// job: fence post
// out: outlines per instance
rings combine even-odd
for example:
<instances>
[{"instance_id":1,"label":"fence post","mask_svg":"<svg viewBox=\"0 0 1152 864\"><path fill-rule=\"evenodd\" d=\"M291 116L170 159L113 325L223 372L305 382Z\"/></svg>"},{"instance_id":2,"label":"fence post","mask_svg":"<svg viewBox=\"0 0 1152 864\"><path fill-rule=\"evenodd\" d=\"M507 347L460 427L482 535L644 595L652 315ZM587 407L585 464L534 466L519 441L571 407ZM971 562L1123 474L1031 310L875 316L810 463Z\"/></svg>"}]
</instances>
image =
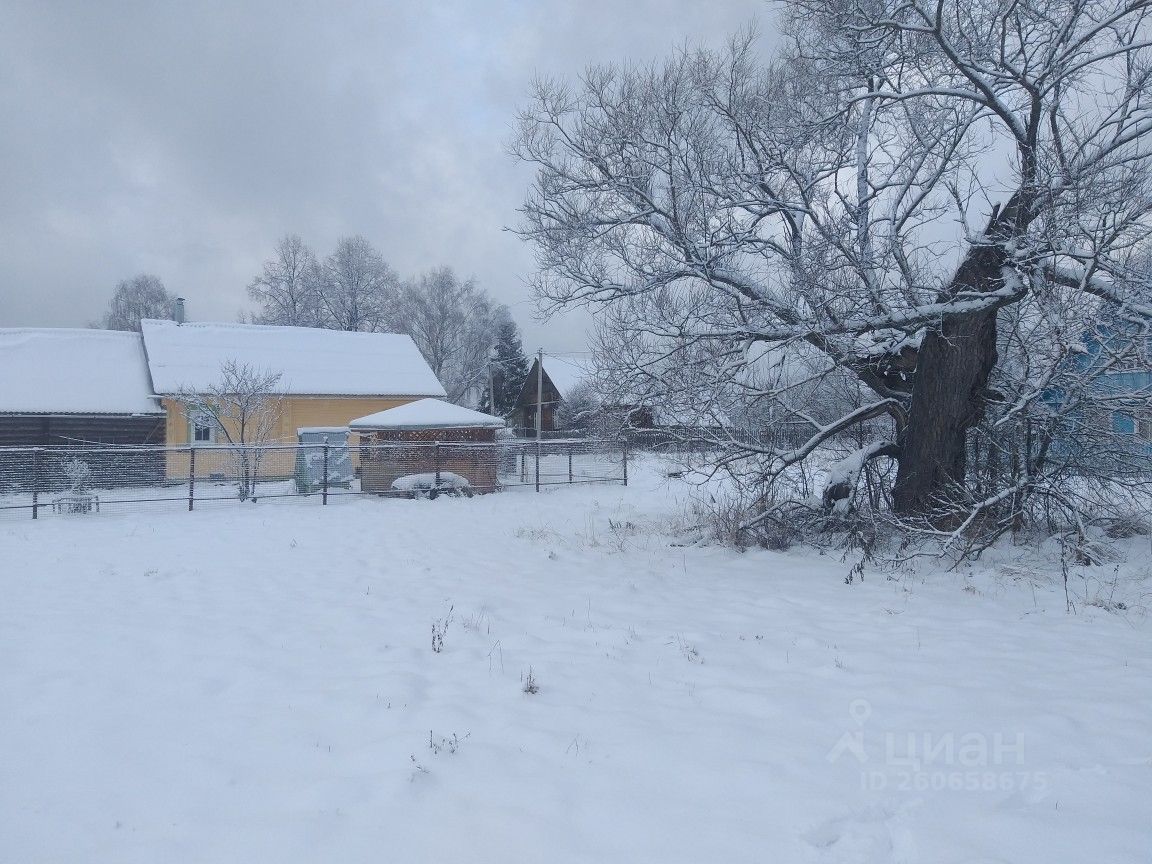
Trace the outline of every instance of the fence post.
<instances>
[{"instance_id":1,"label":"fence post","mask_svg":"<svg viewBox=\"0 0 1152 864\"><path fill-rule=\"evenodd\" d=\"M573 484L573 456L574 444L569 442L568 449L568 480L569 484Z\"/></svg>"},{"instance_id":2,"label":"fence post","mask_svg":"<svg viewBox=\"0 0 1152 864\"><path fill-rule=\"evenodd\" d=\"M32 517L35 521L38 517L39 470L39 463L40 447L33 450L32 492Z\"/></svg>"},{"instance_id":3,"label":"fence post","mask_svg":"<svg viewBox=\"0 0 1152 864\"><path fill-rule=\"evenodd\" d=\"M622 448L623 481L624 487L628 486L628 444L627 439L623 439L621 444Z\"/></svg>"},{"instance_id":4,"label":"fence post","mask_svg":"<svg viewBox=\"0 0 1152 864\"><path fill-rule=\"evenodd\" d=\"M329 475L329 445L326 438L323 449L323 466L322 489L322 504L326 506L328 499Z\"/></svg>"},{"instance_id":5,"label":"fence post","mask_svg":"<svg viewBox=\"0 0 1152 864\"><path fill-rule=\"evenodd\" d=\"M535 491L540 492L540 471L541 449L541 442L538 437L536 442L535 463Z\"/></svg>"},{"instance_id":6,"label":"fence post","mask_svg":"<svg viewBox=\"0 0 1152 864\"><path fill-rule=\"evenodd\" d=\"M196 466L196 447L189 446L190 467L189 468L189 486L188 509L191 512L194 508L194 494Z\"/></svg>"},{"instance_id":7,"label":"fence post","mask_svg":"<svg viewBox=\"0 0 1152 864\"><path fill-rule=\"evenodd\" d=\"M441 477L440 442L436 441L434 444L434 489L438 490L440 485Z\"/></svg>"}]
</instances>

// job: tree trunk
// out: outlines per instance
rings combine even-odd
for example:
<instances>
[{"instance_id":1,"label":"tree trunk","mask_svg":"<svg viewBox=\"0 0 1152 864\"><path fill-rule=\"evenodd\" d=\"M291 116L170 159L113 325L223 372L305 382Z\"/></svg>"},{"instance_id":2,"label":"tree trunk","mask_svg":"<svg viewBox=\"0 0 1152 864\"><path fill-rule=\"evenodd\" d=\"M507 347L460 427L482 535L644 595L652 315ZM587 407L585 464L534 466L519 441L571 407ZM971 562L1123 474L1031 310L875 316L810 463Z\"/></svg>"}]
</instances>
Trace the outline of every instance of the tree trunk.
<instances>
[{"instance_id":1,"label":"tree trunk","mask_svg":"<svg viewBox=\"0 0 1152 864\"><path fill-rule=\"evenodd\" d=\"M966 432L981 420L989 378L997 362L997 307L988 310L946 318L939 329L926 334L919 352L907 423L893 494L895 512L906 515L928 515L954 509L958 503L955 490L966 480ZM958 269L946 294L954 297L960 292L984 293L1002 288L1003 255L999 248L984 246L971 249Z\"/></svg>"}]
</instances>

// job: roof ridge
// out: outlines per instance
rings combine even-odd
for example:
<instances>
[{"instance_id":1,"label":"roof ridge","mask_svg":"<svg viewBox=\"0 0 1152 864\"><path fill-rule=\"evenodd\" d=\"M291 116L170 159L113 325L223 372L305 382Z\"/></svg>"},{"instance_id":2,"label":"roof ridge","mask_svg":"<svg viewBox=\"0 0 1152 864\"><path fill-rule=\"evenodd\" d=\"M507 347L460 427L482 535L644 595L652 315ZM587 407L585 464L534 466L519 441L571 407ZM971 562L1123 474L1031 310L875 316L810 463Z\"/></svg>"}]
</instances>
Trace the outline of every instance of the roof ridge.
<instances>
[{"instance_id":1,"label":"roof ridge","mask_svg":"<svg viewBox=\"0 0 1152 864\"><path fill-rule=\"evenodd\" d=\"M142 319L142 323L155 324L183 328L207 329L211 328L243 330L286 331L305 331L332 334L343 334L347 336L373 337L386 336L397 336L411 338L409 334L389 331L353 331L333 328L313 327L298 325L281 325L259 324L243 322L217 322L211 321L177 322L170 319Z\"/></svg>"}]
</instances>

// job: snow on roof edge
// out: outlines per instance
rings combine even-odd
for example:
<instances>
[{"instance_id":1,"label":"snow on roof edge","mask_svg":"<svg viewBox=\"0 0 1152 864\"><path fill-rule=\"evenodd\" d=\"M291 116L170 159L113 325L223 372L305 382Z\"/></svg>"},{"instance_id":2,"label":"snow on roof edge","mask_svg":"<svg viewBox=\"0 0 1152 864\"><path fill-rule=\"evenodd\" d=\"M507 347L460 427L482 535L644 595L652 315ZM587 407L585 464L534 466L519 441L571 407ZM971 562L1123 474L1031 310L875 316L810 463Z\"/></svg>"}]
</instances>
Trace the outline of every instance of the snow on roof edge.
<instances>
[{"instance_id":1,"label":"snow on roof edge","mask_svg":"<svg viewBox=\"0 0 1152 864\"><path fill-rule=\"evenodd\" d=\"M433 398L424 398L349 421L349 428L353 430L408 429L418 430L441 428L503 428L507 425L504 419Z\"/></svg>"}]
</instances>

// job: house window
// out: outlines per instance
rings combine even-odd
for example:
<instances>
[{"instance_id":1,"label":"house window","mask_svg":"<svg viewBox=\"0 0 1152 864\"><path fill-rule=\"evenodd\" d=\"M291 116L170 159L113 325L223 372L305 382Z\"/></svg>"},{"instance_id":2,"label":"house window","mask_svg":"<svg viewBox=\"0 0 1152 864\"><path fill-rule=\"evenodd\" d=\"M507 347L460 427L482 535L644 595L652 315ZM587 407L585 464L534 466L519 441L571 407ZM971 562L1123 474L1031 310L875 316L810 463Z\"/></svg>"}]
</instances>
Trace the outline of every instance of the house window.
<instances>
[{"instance_id":1,"label":"house window","mask_svg":"<svg viewBox=\"0 0 1152 864\"><path fill-rule=\"evenodd\" d=\"M193 414L190 420L190 431L189 440L193 443L215 443L215 423L208 415L199 412Z\"/></svg>"},{"instance_id":2,"label":"house window","mask_svg":"<svg viewBox=\"0 0 1152 864\"><path fill-rule=\"evenodd\" d=\"M1135 431L1137 436L1143 440L1152 442L1152 418L1137 418L1135 422Z\"/></svg>"}]
</instances>

